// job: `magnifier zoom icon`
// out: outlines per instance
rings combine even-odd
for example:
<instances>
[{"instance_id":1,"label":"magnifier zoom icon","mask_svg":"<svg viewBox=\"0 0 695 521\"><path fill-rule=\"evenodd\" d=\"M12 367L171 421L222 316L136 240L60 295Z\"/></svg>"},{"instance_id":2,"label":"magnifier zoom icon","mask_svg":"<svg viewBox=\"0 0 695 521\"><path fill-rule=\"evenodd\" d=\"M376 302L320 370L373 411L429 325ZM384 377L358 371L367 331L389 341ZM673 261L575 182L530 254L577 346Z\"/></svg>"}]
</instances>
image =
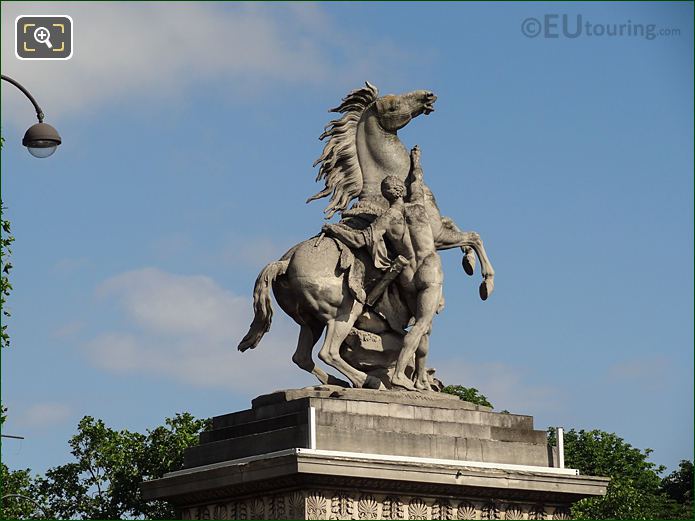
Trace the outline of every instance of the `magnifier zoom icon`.
<instances>
[{"instance_id":1,"label":"magnifier zoom icon","mask_svg":"<svg viewBox=\"0 0 695 521\"><path fill-rule=\"evenodd\" d=\"M34 37L37 42L45 44L50 50L53 47L50 41L50 31L44 27L38 27L34 32Z\"/></svg>"}]
</instances>

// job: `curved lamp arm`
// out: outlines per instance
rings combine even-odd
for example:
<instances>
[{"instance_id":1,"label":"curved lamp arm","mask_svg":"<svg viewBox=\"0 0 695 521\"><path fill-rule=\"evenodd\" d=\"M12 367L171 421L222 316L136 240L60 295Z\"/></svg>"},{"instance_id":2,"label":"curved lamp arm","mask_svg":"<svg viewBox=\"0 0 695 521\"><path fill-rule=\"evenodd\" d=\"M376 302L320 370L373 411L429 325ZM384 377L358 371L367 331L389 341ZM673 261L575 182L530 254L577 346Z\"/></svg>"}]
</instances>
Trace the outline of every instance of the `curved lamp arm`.
<instances>
[{"instance_id":1,"label":"curved lamp arm","mask_svg":"<svg viewBox=\"0 0 695 521\"><path fill-rule=\"evenodd\" d=\"M36 111L38 122L29 128L26 132L22 141L22 144L27 147L30 154L39 158L45 158L51 156L62 142L60 136L54 127L43 122L44 118L44 113L34 98L28 90L17 81L5 75L0 75L2 80L9 82L16 87L30 100Z\"/></svg>"},{"instance_id":2,"label":"curved lamp arm","mask_svg":"<svg viewBox=\"0 0 695 521\"><path fill-rule=\"evenodd\" d=\"M5 494L0 499L5 500L3 499L10 498L18 498L26 500L30 502L41 511L46 519L50 518L49 517L43 507L35 500L27 496L20 494Z\"/></svg>"},{"instance_id":3,"label":"curved lamp arm","mask_svg":"<svg viewBox=\"0 0 695 521\"><path fill-rule=\"evenodd\" d=\"M20 90L30 101L33 105L36 111L37 116L39 123L42 123L44 118L44 114L42 110L38 104L35 99L28 90L15 80L5 75L1 75L1 79L6 81L12 84Z\"/></svg>"}]
</instances>

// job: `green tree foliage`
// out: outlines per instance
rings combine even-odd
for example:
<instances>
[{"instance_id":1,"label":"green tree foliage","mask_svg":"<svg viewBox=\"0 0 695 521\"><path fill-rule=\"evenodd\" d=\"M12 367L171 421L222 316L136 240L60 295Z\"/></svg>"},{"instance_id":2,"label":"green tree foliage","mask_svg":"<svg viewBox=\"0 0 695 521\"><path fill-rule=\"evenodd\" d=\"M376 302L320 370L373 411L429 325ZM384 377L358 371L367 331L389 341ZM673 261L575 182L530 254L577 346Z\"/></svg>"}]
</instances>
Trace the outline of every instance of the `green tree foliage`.
<instances>
[{"instance_id":1,"label":"green tree foliage","mask_svg":"<svg viewBox=\"0 0 695 521\"><path fill-rule=\"evenodd\" d=\"M9 347L10 341L5 318L11 316L6 305L6 298L9 297L12 287L9 279L9 275L12 265L8 259L11 253L11 245L15 240L11 232L11 222L5 218L6 214L6 208L0 199L0 235L1 239L0 246L0 306L2 309L2 322L0 334L0 345L2 348ZM5 140L0 137L0 150Z\"/></svg>"},{"instance_id":2,"label":"green tree foliage","mask_svg":"<svg viewBox=\"0 0 695 521\"><path fill-rule=\"evenodd\" d=\"M611 481L604 497L582 499L572 507L572 519L677 519L683 515L683 507L665 493L661 474L666 468L647 461L652 449L641 450L633 447L615 434L597 430L588 431L572 429L564 434L565 460L567 466L578 469L582 474L611 477ZM549 438L552 444L555 439L555 432L551 429ZM690 519L691 513L685 518Z\"/></svg>"},{"instance_id":3,"label":"green tree foliage","mask_svg":"<svg viewBox=\"0 0 695 521\"><path fill-rule=\"evenodd\" d=\"M11 225L9 220L5 219L5 208L0 200L0 213L2 233L1 237L0 258L0 268L1 272L0 289L0 305L2 309L3 320L2 321L0 341L2 348L9 347L10 341L9 336L4 318L10 316L9 310L7 309L6 300L12 290L12 286L9 280L9 275L12 265L8 258L11 253L10 247L14 239L11 233Z\"/></svg>"},{"instance_id":4,"label":"green tree foliage","mask_svg":"<svg viewBox=\"0 0 695 521\"><path fill-rule=\"evenodd\" d=\"M679 517L683 519L691 519L694 517L693 506L693 462L688 460L682 460L679 465L679 468L666 477L662 483L662 488L667 495L673 500L680 504L682 508Z\"/></svg>"},{"instance_id":5,"label":"green tree foliage","mask_svg":"<svg viewBox=\"0 0 695 521\"><path fill-rule=\"evenodd\" d=\"M466 387L459 385L450 385L443 388L441 392L458 396L461 400L488 407L493 408L492 404L488 400L484 395L480 394L477 389L470 387Z\"/></svg>"},{"instance_id":6,"label":"green tree foliage","mask_svg":"<svg viewBox=\"0 0 695 521\"><path fill-rule=\"evenodd\" d=\"M20 488L28 496L36 500L51 518L66 519L115 519L132 518L155 519L174 519L175 513L168 504L158 501L144 501L140 491L140 482L161 477L167 472L180 468L183 462L183 453L185 449L197 443L199 433L210 425L208 420L197 420L190 414L184 413L165 420L165 424L143 434L126 430L117 431L105 425L103 421L86 416L79 422L78 431L69 441L74 461L49 469L44 476L29 477L29 473L13 476L15 480L26 477ZM22 503L23 509L2 511L2 518L14 517L18 518L43 517L43 512Z\"/></svg>"},{"instance_id":7,"label":"green tree foliage","mask_svg":"<svg viewBox=\"0 0 695 521\"><path fill-rule=\"evenodd\" d=\"M32 486L33 482L29 469L11 471L4 463L0 463L0 491L3 499L0 503L0 518L5 519L25 519L33 516L36 510L37 506L32 500Z\"/></svg>"},{"instance_id":8,"label":"green tree foliage","mask_svg":"<svg viewBox=\"0 0 695 521\"><path fill-rule=\"evenodd\" d=\"M3 498L0 502L0 512L2 519L7 519L27 517L34 511L35 505L29 500L23 497L30 497L32 481L29 470L10 470L4 463L0 463L0 494ZM11 315L6 304L12 288L9 278L12 265L8 259L11 254L11 246L15 239L11 232L11 223L6 217L6 208L0 199L0 306L1 310L0 317L0 347L5 348L10 346L10 338L7 329L6 319ZM7 408L0 404L0 426L4 425L7 415ZM0 137L0 150L4 143L4 138Z\"/></svg>"},{"instance_id":9,"label":"green tree foliage","mask_svg":"<svg viewBox=\"0 0 695 521\"><path fill-rule=\"evenodd\" d=\"M7 519L24 517L34 511L34 506L30 501L17 496L29 496L30 492L31 479L29 470L17 470L11 471L4 463L0 463L0 495L5 498L0 501L0 508L3 519ZM11 230L11 223L6 217L6 208L0 199L0 306L1 310L0 319L1 324L0 331L0 348L10 347L10 340L5 319L11 315L5 303L12 289L9 276L12 265L8 259L11 254L11 246L14 240ZM5 424L7 408L0 404L0 426ZM4 142L4 138L0 137L0 150Z\"/></svg>"}]
</instances>

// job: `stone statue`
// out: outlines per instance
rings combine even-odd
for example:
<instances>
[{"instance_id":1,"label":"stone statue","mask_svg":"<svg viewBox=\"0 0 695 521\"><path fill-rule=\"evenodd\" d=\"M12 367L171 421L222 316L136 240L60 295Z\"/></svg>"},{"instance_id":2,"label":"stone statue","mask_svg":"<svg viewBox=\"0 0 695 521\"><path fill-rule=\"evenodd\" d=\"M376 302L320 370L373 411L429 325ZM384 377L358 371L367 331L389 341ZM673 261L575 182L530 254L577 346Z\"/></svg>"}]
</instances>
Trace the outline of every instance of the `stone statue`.
<instances>
[{"instance_id":1,"label":"stone statue","mask_svg":"<svg viewBox=\"0 0 695 521\"><path fill-rule=\"evenodd\" d=\"M322 154L314 165L320 164L317 180L325 180L325 188L306 202L329 196L331 201L325 211L327 219L340 212L341 223L324 226L321 234L294 246L280 260L268 264L258 276L254 289L254 320L238 347L240 351L256 347L270 327L272 317L271 286L280 307L300 325L299 341L292 359L300 367L312 373L324 384L372 388L399 388L438 391L439 383L425 366L433 317L443 307L441 262L437 250L461 248L465 273L473 274L477 255L483 278L479 294L484 301L494 290L494 272L478 233L462 232L451 219L441 216L433 194L424 183L418 146L409 153L396 133L418 115L432 113L436 96L427 90L380 97L376 88L367 82L366 87L349 93L334 111L343 115L328 124L320 139L328 139ZM325 329L326 335L318 357L347 377L349 383L330 375L314 364L311 351Z\"/></svg>"},{"instance_id":2,"label":"stone statue","mask_svg":"<svg viewBox=\"0 0 695 521\"><path fill-rule=\"evenodd\" d=\"M381 192L389 203L389 208L370 225L366 234L346 226L328 224L323 227L324 233L335 237L352 248L367 247L371 249L375 267L387 270L394 266L389 260L386 240L400 258L405 259L398 278L399 288L411 314L414 318L414 322L403 340L403 344L391 383L402 387L429 390L431 385L428 379L425 362L428 349L428 339L423 337L429 334L434 316L443 306L442 297L443 275L440 258L436 251L432 229L425 205L423 174L420 164L420 151L417 145L411 152L412 178L409 190L409 202L405 204L406 186L398 176L388 176L381 182ZM408 363L416 352L415 365L415 386L405 373Z\"/></svg>"}]
</instances>

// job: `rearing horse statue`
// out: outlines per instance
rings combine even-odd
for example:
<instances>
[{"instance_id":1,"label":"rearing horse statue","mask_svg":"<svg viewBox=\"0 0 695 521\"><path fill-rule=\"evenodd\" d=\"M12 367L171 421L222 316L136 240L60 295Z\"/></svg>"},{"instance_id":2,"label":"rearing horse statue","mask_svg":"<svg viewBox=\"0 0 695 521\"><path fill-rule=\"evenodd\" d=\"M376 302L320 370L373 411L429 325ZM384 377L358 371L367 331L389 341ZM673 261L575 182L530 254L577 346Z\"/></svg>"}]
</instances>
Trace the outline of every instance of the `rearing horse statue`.
<instances>
[{"instance_id":1,"label":"rearing horse statue","mask_svg":"<svg viewBox=\"0 0 695 521\"><path fill-rule=\"evenodd\" d=\"M241 351L256 347L270 327L273 313L270 292L271 285L279 306L301 326L298 344L292 359L301 368L313 373L324 384L348 385L315 365L311 352L326 328L326 336L318 355L320 359L346 376L354 387L383 388L382 381L348 364L340 354L341 346L356 323L367 332L381 334L389 327L386 321L377 319L365 303L366 288L355 288L345 263L346 248L333 239L320 240L314 237L291 248L280 260L268 264L259 274L254 287L254 318L249 331L237 347ZM420 114L431 114L436 97L432 92L421 90L399 95L378 96L378 89L366 82L366 87L349 93L338 107L331 110L343 115L328 124L320 139L329 139L315 165L320 164L317 180L325 180L325 188L306 202L329 196L331 201L324 211L328 219L338 212L345 216L380 215L389 205L380 190L381 181L388 176L396 176L405 181L410 171L410 154L398 137L397 132ZM462 232L451 219L442 217L432 193L426 190L426 208L438 250L460 247L464 253L463 265L467 273L472 274L474 267L472 252L476 254L480 263L483 280L480 287L480 296L484 301L494 289L494 271L478 234L474 232ZM348 210L348 206L356 197L358 202Z\"/></svg>"}]
</instances>

